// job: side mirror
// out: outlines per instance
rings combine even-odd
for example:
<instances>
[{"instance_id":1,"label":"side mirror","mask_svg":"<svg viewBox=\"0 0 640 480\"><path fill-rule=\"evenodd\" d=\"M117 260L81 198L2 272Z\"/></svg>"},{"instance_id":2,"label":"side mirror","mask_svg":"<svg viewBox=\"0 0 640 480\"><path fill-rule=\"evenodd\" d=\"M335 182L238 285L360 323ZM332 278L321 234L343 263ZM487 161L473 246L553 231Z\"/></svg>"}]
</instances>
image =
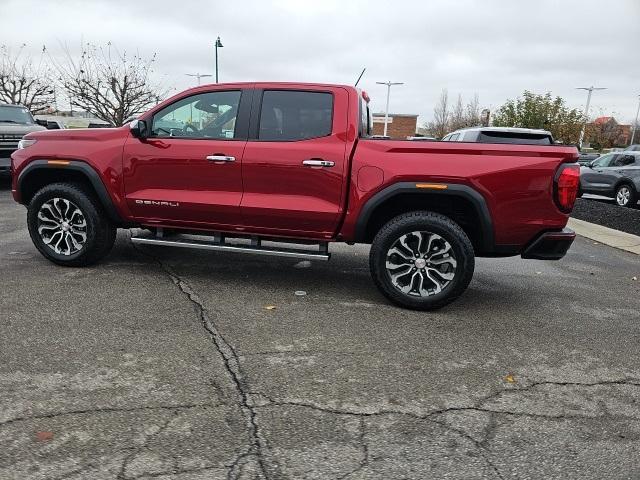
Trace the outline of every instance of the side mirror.
<instances>
[{"instance_id":1,"label":"side mirror","mask_svg":"<svg viewBox=\"0 0 640 480\"><path fill-rule=\"evenodd\" d=\"M48 122L47 120L39 119L35 119L36 124L37 124L41 126L46 127L48 126Z\"/></svg>"},{"instance_id":2,"label":"side mirror","mask_svg":"<svg viewBox=\"0 0 640 480\"><path fill-rule=\"evenodd\" d=\"M591 161L588 165L589 168L594 168L594 167L596 160L592 160L594 161Z\"/></svg>"},{"instance_id":3,"label":"side mirror","mask_svg":"<svg viewBox=\"0 0 640 480\"><path fill-rule=\"evenodd\" d=\"M143 120L135 119L130 124L130 132L135 138L142 139L146 138L148 135L147 127L147 123Z\"/></svg>"}]
</instances>

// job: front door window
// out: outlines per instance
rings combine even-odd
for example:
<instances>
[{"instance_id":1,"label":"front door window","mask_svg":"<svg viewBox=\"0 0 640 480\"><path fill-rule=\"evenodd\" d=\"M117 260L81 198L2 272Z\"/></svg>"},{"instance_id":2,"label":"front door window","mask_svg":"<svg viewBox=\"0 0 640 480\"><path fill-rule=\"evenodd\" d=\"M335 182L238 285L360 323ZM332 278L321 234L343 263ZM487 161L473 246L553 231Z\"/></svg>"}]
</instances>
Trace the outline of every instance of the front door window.
<instances>
[{"instance_id":1,"label":"front door window","mask_svg":"<svg viewBox=\"0 0 640 480\"><path fill-rule=\"evenodd\" d=\"M235 126L240 100L241 91L223 91L221 92L211 92L194 95L178 101L158 112L153 118L151 136L156 138L175 137L185 137L195 139L235 139Z\"/></svg>"}]
</instances>

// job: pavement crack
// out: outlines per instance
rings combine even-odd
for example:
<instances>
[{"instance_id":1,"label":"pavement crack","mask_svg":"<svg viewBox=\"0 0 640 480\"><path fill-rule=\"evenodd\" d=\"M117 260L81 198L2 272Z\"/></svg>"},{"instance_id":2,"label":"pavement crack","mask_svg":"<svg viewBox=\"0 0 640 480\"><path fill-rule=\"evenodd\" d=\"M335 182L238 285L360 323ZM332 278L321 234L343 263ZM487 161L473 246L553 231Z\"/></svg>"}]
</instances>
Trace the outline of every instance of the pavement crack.
<instances>
[{"instance_id":1,"label":"pavement crack","mask_svg":"<svg viewBox=\"0 0 640 480\"><path fill-rule=\"evenodd\" d=\"M178 412L174 412L174 417L166 419L158 429L151 433L146 435L144 440L140 446L124 457L121 467L117 476L117 480L129 480L134 477L129 477L126 475L126 471L131 461L135 459L149 444L152 439L160 434L169 427L169 426L177 417Z\"/></svg>"},{"instance_id":2,"label":"pavement crack","mask_svg":"<svg viewBox=\"0 0 640 480\"><path fill-rule=\"evenodd\" d=\"M193 287L167 264L157 257L138 248L132 243L134 249L156 262L179 290L193 305L205 330L209 333L215 347L223 361L226 370L238 394L240 408L245 417L251 439L251 443L248 449L229 465L228 478L233 479L238 478L239 473L237 469L240 465L240 461L247 457L255 457L262 475L268 479L269 477L263 455L263 443L260 436L259 426L256 417L256 411L249 400L249 394L240 365L239 356L232 345L227 341L210 315L209 311Z\"/></svg>"},{"instance_id":3,"label":"pavement crack","mask_svg":"<svg viewBox=\"0 0 640 480\"><path fill-rule=\"evenodd\" d=\"M103 407L83 409L65 411L17 417L0 422L0 427L12 424L13 423L32 420L49 419L66 416L81 415L87 415L105 413L123 413L145 411L167 410L172 411L197 408L216 407L223 404L203 403L197 404L188 404L166 405L150 406L128 407Z\"/></svg>"},{"instance_id":4,"label":"pavement crack","mask_svg":"<svg viewBox=\"0 0 640 480\"><path fill-rule=\"evenodd\" d=\"M360 420L359 428L358 443L360 444L362 451L362 456L360 460L359 465L354 469L339 477L337 480L343 480L359 472L368 466L369 462L369 452L368 445L366 441L366 425L364 417L360 417L359 422Z\"/></svg>"}]
</instances>

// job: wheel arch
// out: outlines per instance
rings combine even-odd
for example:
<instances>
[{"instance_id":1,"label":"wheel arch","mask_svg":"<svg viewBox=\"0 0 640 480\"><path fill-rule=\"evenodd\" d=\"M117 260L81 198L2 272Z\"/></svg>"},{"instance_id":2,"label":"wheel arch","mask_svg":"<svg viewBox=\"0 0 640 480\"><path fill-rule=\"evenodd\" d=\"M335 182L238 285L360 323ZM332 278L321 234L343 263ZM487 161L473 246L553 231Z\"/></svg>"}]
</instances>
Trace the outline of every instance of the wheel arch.
<instances>
[{"instance_id":1,"label":"wheel arch","mask_svg":"<svg viewBox=\"0 0 640 480\"><path fill-rule=\"evenodd\" d=\"M372 196L365 204L361 210L356 223L355 234L357 242L370 243L375 233L382 225L395 216L408 211L419 210L427 210L446 215L458 223L469 237L478 253L488 253L494 251L494 235L492 222L489 210L484 197L474 189L466 185L449 183L428 184L438 188L424 188L418 187L419 183L411 182L398 182L383 189Z\"/></svg>"},{"instance_id":2,"label":"wheel arch","mask_svg":"<svg viewBox=\"0 0 640 480\"><path fill-rule=\"evenodd\" d=\"M98 173L87 163L80 161L70 161L64 164L50 162L46 160L33 160L21 171L17 181L17 189L19 193L21 203L28 205L36 192L46 185L59 182L68 182L77 183L88 189L98 200L111 221L119 225L124 223Z\"/></svg>"}]
</instances>

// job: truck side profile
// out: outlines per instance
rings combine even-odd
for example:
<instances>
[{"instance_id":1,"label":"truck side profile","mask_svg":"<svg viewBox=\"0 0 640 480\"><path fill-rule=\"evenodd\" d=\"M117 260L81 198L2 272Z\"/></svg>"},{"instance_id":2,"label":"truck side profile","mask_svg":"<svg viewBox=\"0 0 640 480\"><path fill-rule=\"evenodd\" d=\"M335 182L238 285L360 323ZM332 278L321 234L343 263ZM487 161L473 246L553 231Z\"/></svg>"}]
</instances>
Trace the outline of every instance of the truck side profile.
<instances>
[{"instance_id":1,"label":"truck side profile","mask_svg":"<svg viewBox=\"0 0 640 480\"><path fill-rule=\"evenodd\" d=\"M61 265L82 266L97 262L111 250L117 228L143 227L153 233L131 238L135 243L209 249L327 260L329 242L370 243L370 270L375 284L388 299L403 307L424 310L438 308L454 300L466 289L473 275L475 256L495 257L519 255L525 258L558 259L565 255L576 235L565 227L578 190L579 171L576 148L554 145L481 144L458 142L418 142L368 139L371 129L367 94L351 86L295 83L238 83L201 86L182 92L146 112L129 125L117 128L36 132L27 135L12 157L12 192L15 200L27 206L29 232L36 247L48 259Z\"/></svg>"}]
</instances>

